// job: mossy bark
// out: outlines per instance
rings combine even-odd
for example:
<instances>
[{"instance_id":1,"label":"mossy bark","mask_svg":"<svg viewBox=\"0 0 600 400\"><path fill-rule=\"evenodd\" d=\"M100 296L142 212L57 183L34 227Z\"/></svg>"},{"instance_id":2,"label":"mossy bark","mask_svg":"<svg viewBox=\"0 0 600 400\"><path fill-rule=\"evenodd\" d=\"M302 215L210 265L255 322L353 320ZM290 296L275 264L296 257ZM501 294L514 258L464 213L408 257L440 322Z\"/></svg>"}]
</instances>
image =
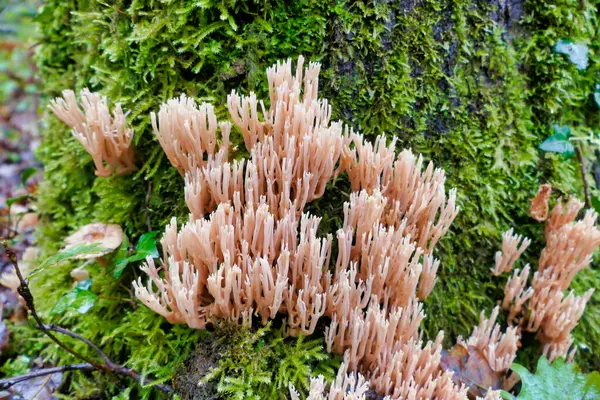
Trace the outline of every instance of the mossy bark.
<instances>
[{"instance_id":1,"label":"mossy bark","mask_svg":"<svg viewBox=\"0 0 600 400\"><path fill-rule=\"evenodd\" d=\"M91 220L121 224L132 241L150 229L160 230L172 216L186 218L182 180L170 165L150 130L149 115L162 102L183 92L214 104L220 116L226 116L224 99L232 89L265 95L265 68L279 59L302 55L323 64L321 94L330 99L335 116L372 137L383 132L398 139L399 147L411 147L448 172L448 187L457 187L461 212L449 234L441 241L437 255L442 259L438 283L427 303L425 329L429 337L444 329L448 343L471 330L481 310L490 310L502 297L503 279L492 279L489 271L503 231L510 227L536 240L525 257L534 264L541 247L541 227L527 217L528 201L540 183L550 182L561 191L581 196L580 181L574 163L540 153L537 146L551 133L552 123L571 124L583 134L598 126L598 112L591 96L597 73L598 28L596 21L598 1L556 0L541 2L533 0L313 1L193 1L119 0L113 2L62 0L48 0L38 19L43 38L37 58L48 98L65 89L91 88L122 104L134 126L139 170L135 175L96 179L92 161L55 117L47 116L43 143L37 155L45 163L45 182L40 186L39 205L44 217L39 240L46 256L57 250L68 233ZM174 336L172 328L141 307L134 310L103 302L85 315L66 315L59 320L108 343L107 347L144 371L169 379L174 361L190 353L190 344ZM581 358L590 367L599 367L600 319L596 312L600 299L596 294L576 334ZM68 266L40 273L33 283L47 310L69 286ZM554 42L563 37L586 42L591 50L589 69L579 72L566 58L553 52ZM132 267L117 281L108 270L93 271L94 291L121 297L137 272ZM334 188L310 210L324 217L324 228L337 226L343 191ZM578 289L598 285L599 274L595 266L574 283ZM152 348L161 344L150 342L139 327L141 321L152 329L152 337L169 348L154 358ZM92 385L84 376L78 376L73 392ZM190 338L187 328L177 327L177 334ZM117 328L127 339L109 334ZM109 322L98 326L100 315ZM115 390L109 382L103 390Z\"/></svg>"}]
</instances>

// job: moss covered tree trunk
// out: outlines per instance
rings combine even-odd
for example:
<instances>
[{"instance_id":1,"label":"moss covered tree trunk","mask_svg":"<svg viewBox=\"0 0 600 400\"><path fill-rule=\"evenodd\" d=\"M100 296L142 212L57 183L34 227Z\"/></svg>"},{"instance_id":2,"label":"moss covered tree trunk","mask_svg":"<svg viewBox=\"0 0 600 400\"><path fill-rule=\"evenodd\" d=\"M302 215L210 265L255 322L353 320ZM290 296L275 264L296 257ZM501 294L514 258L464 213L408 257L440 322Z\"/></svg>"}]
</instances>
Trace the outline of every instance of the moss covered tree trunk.
<instances>
[{"instance_id":1,"label":"moss covered tree trunk","mask_svg":"<svg viewBox=\"0 0 600 400\"><path fill-rule=\"evenodd\" d=\"M56 96L63 89L92 88L128 109L135 130L139 172L129 177L95 178L91 159L59 121L49 115L39 156L46 166L45 181L40 189L39 206L44 216L40 239L46 256L59 249L65 236L81 225L95 221L120 223L132 241L149 230L161 230L173 215L186 219L182 180L169 163L150 129L149 112L157 110L160 103L182 93L213 103L222 117L226 112L223 100L233 88L265 95L265 68L277 60L300 55L322 63L322 95L330 99L337 118L373 137L383 132L398 139L399 147L411 147L448 172L448 186L458 189L461 211L450 232L438 246L442 262L438 283L426 304L426 333L432 337L443 328L449 343L472 328L481 310L490 310L502 296L503 279L492 279L489 271L503 231L514 225L517 232L537 240L528 253L531 263L541 246L541 228L527 216L528 202L540 183L550 182L561 191L582 196L579 177L574 163L540 153L537 146L552 133L553 123L570 124L583 133L598 127L598 112L591 96L598 73L597 1L563 0L510 0L292 1L168 1L142 0L106 2L102 1L48 0L38 20L43 36L38 59L47 97ZM130 360L131 366L168 379L172 367L190 353L197 333L183 327L173 328L142 306L132 310L110 302L101 302L85 315L67 314L60 319L98 341L104 337L109 350ZM600 367L599 295L595 295L576 334L581 360ZM40 273L34 283L49 309L69 287L69 265ZM102 296L123 296L137 272L132 266L116 281L109 270L93 271L94 290ZM585 42L591 48L589 67L581 72L564 56L554 53L553 46L560 37ZM310 209L324 218L323 227L328 230L340 222L334 217L342 201L343 193L332 191ZM600 275L595 266L575 281L578 290L597 285ZM95 387L87 378L80 376L81 391Z\"/></svg>"}]
</instances>

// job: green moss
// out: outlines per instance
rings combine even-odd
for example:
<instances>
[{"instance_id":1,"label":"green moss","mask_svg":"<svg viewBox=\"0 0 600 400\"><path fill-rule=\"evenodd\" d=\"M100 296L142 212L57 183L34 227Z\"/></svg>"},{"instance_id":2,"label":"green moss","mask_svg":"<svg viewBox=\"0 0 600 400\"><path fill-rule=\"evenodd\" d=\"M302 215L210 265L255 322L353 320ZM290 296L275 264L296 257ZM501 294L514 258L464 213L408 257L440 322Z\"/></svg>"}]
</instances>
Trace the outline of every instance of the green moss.
<instances>
[{"instance_id":1,"label":"green moss","mask_svg":"<svg viewBox=\"0 0 600 400\"><path fill-rule=\"evenodd\" d=\"M335 377L340 364L339 357L328 354L324 349L323 338L310 340L301 336L297 338L285 337L283 328L272 329L270 324L255 331L235 325L223 324L201 345L186 366L177 376L176 383L183 381L189 384L176 386L185 398L193 399L217 397L231 399L287 399L290 385L294 386L301 394L306 395L310 384L310 378L321 375L328 381L332 381ZM216 356L216 360L207 363L207 349ZM198 384L206 393L198 398ZM191 382L189 375L197 378Z\"/></svg>"},{"instance_id":2,"label":"green moss","mask_svg":"<svg viewBox=\"0 0 600 400\"><path fill-rule=\"evenodd\" d=\"M495 12L485 1L463 0L450 2L438 0L386 2L336 1L319 2L138 0L109 2L48 0L37 20L43 37L37 57L47 96L57 96L62 88L99 90L132 112L139 172L125 177L95 178L91 160L55 117L49 116L38 156L45 164L45 182L40 186L38 204L44 215L38 238L45 255L53 254L69 232L90 221L119 222L132 239L151 229L161 229L172 216L186 218L182 180L168 162L149 128L149 113L167 98L186 93L216 105L219 115L225 115L224 99L231 89L255 90L259 95L266 93L264 69L278 59L301 55L323 62L322 95L331 100L335 116L373 136L383 132L398 139L400 147L411 147L448 172L448 186L458 188L461 211L451 231L437 247L442 263L439 281L427 303L426 332L430 337L443 328L448 341L471 330L482 308L489 310L502 296L503 279L492 279L489 272L502 232L511 226L537 240L526 254L527 261L535 261L541 246L541 228L527 217L528 200L541 182L550 182L565 193L582 194L575 165L558 157L541 155L537 148L555 123L570 124L580 136L598 127L598 111L590 95L598 73L597 1L526 1L517 33L509 35L489 17ZM160 379L169 380L173 365L190 354L198 334L184 327L172 327L143 307L105 301L84 315L66 315L58 321L102 344L113 357ZM70 287L69 264L42 272L32 283L41 308L47 311ZM591 349L579 352L586 367L598 366L600 335L597 311L600 298L595 295L576 333L577 342ZM579 72L566 58L551 51L554 44L562 36L587 43L591 50L588 70ZM116 394L123 383L108 377L74 375L66 391L75 396L100 391ZM107 297L127 297L134 270L115 280L107 270L93 270L94 290ZM312 204L311 210L326 217L324 222L334 225L342 191L332 188L335 198ZM46 340L22 327L15 328L25 349L35 354ZM600 285L599 273L596 265L575 282L578 289ZM45 347L45 356L67 362L69 358L52 346Z\"/></svg>"}]
</instances>

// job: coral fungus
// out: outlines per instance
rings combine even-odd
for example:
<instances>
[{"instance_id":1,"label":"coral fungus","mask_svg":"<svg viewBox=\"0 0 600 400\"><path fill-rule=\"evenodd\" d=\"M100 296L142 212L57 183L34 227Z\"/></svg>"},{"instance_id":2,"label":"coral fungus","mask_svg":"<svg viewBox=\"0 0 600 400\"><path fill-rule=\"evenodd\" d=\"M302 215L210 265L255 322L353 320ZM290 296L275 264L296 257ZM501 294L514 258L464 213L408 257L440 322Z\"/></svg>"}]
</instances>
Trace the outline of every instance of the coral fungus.
<instances>
[{"instance_id":1,"label":"coral fungus","mask_svg":"<svg viewBox=\"0 0 600 400\"><path fill-rule=\"evenodd\" d=\"M421 343L419 325L424 316L419 299L425 299L434 286L439 263L431 254L436 243L447 230L458 212L454 190L446 197L444 172L430 164L423 170L423 160L407 149L394 156L393 143L388 147L382 135L373 146L340 122L330 122L331 109L326 100L317 98L319 65L311 62L304 71L301 57L293 75L291 61L276 64L267 71L270 91L270 108L261 103L262 119L258 116L258 101L255 95L241 96L234 92L227 98L232 121L242 133L250 158L246 161L229 162L222 156L214 156L215 121L207 104L200 107L208 112L210 141L201 134L191 135L194 111L187 117L171 118L168 134L159 118L160 128L155 130L173 165L185 174L185 198L191 212L189 221L178 230L175 219L168 227L162 241L165 265L158 267L149 258L143 269L150 278L145 285L141 278L134 283L136 294L145 304L171 321L202 329L214 318L223 318L250 324L255 314L264 324L278 313L287 315L288 334L312 334L320 317L327 316L333 320L326 334L329 351L347 353L349 370L362 372L379 393L402 397L415 392L421 397L460 398L466 390L453 384L450 374L439 370L442 333L435 342ZM323 196L328 181L347 171L354 191L344 206L344 225L335 233L337 256L331 253L335 236L317 237L320 219L303 211L307 203ZM183 110L183 100L170 102L161 109L165 121L168 108ZM219 152L227 153L227 128Z\"/></svg>"},{"instance_id":2,"label":"coral fungus","mask_svg":"<svg viewBox=\"0 0 600 400\"><path fill-rule=\"evenodd\" d=\"M83 89L80 94L83 111L79 108L74 92L70 90L63 91L63 97L54 99L50 104L50 108L55 114L59 118L71 128L73 134L91 156L95 164L96 170L96 175L103 177L110 176L113 172L117 174L124 174L135 170L134 159L134 151L131 143L133 138L133 131L127 124L121 105L116 105L111 116L108 106L107 98L96 93L92 93L87 89Z\"/></svg>"}]
</instances>

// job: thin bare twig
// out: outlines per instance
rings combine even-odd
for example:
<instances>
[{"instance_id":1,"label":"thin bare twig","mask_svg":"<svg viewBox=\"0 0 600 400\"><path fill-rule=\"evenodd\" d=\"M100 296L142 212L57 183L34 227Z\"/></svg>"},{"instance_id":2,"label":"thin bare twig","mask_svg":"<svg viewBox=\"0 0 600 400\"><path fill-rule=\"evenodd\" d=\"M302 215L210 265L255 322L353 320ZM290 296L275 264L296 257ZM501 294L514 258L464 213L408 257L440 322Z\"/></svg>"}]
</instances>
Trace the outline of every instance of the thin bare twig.
<instances>
[{"instance_id":1,"label":"thin bare twig","mask_svg":"<svg viewBox=\"0 0 600 400\"><path fill-rule=\"evenodd\" d=\"M76 333L63 328L53 324L44 325L44 329L48 331L53 331L64 334L71 337L83 342L98 353L103 359L107 365L112 364L112 362L108 356L96 345L87 339Z\"/></svg>"},{"instance_id":2,"label":"thin bare twig","mask_svg":"<svg viewBox=\"0 0 600 400\"><path fill-rule=\"evenodd\" d=\"M587 173L585 161L582 150L580 145L576 145L575 148L577 157L579 162L580 172L582 177L584 192L586 206L589 208L592 208L591 196L590 195L589 183L587 177Z\"/></svg>"},{"instance_id":3,"label":"thin bare twig","mask_svg":"<svg viewBox=\"0 0 600 400\"><path fill-rule=\"evenodd\" d=\"M162 384L153 384L152 380L143 378L139 373L114 362L97 345L80 335L67 329L51 324L47 325L43 323L36 311L33 296L19 268L15 251L8 246L8 241L4 238L0 238L0 244L3 248L14 268L20 283L18 292L23 298L37 325L36 327L62 348L71 354L86 362L83 364L79 364L50 368L39 370L20 376L0 380L0 389L5 389L10 387L17 383L40 376L64 371L75 370L82 370L86 371L97 370L128 376L132 378L140 384L152 384L156 388L166 393L170 393L174 390L168 385ZM81 354L59 340L52 332L63 334L82 342L92 349L103 359L104 363L97 362L88 357Z\"/></svg>"}]
</instances>

